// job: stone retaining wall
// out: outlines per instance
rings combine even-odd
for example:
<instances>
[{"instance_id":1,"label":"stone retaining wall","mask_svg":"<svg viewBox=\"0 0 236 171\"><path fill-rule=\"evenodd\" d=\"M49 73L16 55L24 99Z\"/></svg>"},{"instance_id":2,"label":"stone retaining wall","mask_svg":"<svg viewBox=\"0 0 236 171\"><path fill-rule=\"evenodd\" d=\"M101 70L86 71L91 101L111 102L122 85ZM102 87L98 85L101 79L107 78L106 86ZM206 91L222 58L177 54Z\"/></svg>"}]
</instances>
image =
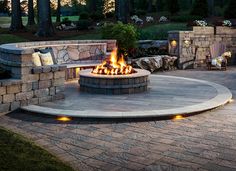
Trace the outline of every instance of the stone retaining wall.
<instances>
[{"instance_id":1,"label":"stone retaining wall","mask_svg":"<svg viewBox=\"0 0 236 171\"><path fill-rule=\"evenodd\" d=\"M45 102L64 98L64 92L65 86L64 88L65 76L65 67L53 66L45 68L38 68L32 71L31 78L28 80L12 79L0 80L0 113L9 111L14 110L22 106L33 104L39 104Z\"/></svg>"},{"instance_id":2,"label":"stone retaining wall","mask_svg":"<svg viewBox=\"0 0 236 171\"><path fill-rule=\"evenodd\" d=\"M62 46L68 44L81 43L85 44L88 43L107 43L107 51L111 51L116 45L116 40L98 40L96 41L59 41L37 42L31 42L11 44L5 44L0 46L0 67L8 71L11 75L11 79L0 80L0 113L3 112L11 111L25 105L34 104L39 104L44 102L56 100L64 98L64 91L66 67L65 65L57 65L38 67L33 66L32 59L32 53L34 52L34 48L45 46L50 47L50 45L58 45L58 44Z\"/></svg>"},{"instance_id":3,"label":"stone retaining wall","mask_svg":"<svg viewBox=\"0 0 236 171\"><path fill-rule=\"evenodd\" d=\"M168 40L169 42L169 53L172 55L178 56L178 64L179 68L183 69L187 68L191 66L198 65L205 62L206 57L209 53L209 47L215 42L221 42L226 44L227 48L227 50L232 52L232 58L228 61L230 65L235 64L236 64L236 56L235 58L236 50L236 29L232 29L234 28L220 26L220 27L213 28L215 27L193 27L193 31L173 31L169 32ZM175 47L172 46L171 43L174 40L178 41L177 42L177 46Z\"/></svg>"}]
</instances>

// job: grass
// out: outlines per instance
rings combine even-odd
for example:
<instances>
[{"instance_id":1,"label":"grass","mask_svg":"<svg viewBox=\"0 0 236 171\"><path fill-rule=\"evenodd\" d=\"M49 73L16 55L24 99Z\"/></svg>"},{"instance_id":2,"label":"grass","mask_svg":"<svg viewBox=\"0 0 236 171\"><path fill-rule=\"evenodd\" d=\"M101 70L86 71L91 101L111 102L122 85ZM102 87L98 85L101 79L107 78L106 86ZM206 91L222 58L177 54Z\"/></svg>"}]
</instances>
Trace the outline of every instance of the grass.
<instances>
[{"instance_id":1,"label":"grass","mask_svg":"<svg viewBox=\"0 0 236 171\"><path fill-rule=\"evenodd\" d=\"M21 37L11 34L0 34L0 44L8 43L19 42L24 42L29 40L26 39Z\"/></svg>"},{"instance_id":2,"label":"grass","mask_svg":"<svg viewBox=\"0 0 236 171\"><path fill-rule=\"evenodd\" d=\"M186 23L165 23L163 24L156 24L137 29L139 30L139 39L142 40L148 40L146 39L153 40L166 40L168 37L168 31L177 30L189 30L189 29L186 25ZM57 38L56 36L55 39L72 40L93 40L102 39L101 31L97 30L84 30L86 31L72 32L65 32L66 34L61 35L60 30L57 34ZM28 31L27 34L20 34L12 35L14 34L9 34L8 29L0 29L0 44L6 43L19 42L29 41L36 37L32 36L33 37L28 37L31 36L30 32L34 32L31 30L37 30L37 28L31 28L27 27Z\"/></svg>"},{"instance_id":3,"label":"grass","mask_svg":"<svg viewBox=\"0 0 236 171\"><path fill-rule=\"evenodd\" d=\"M189 29L186 25L186 23L168 23L164 24L161 24L149 26L144 28L140 29L140 39L153 39L160 40L167 39L168 37L168 31L179 30L189 30Z\"/></svg>"},{"instance_id":4,"label":"grass","mask_svg":"<svg viewBox=\"0 0 236 171\"><path fill-rule=\"evenodd\" d=\"M67 166L49 153L41 148L30 142L24 138L19 135L13 133L4 129L0 128L0 171L14 171L18 170L23 171L27 171L31 170L36 171L50 171L48 170L57 171L73 171L72 167Z\"/></svg>"},{"instance_id":5,"label":"grass","mask_svg":"<svg viewBox=\"0 0 236 171\"><path fill-rule=\"evenodd\" d=\"M3 24L10 24L11 22L11 17L0 17L0 26ZM62 18L61 16L61 20L62 22L63 18L69 18L69 20L74 21L78 21L79 20L79 16L63 16ZM22 17L23 26L24 25L28 24L27 23L27 21L28 17ZM55 22L56 21L56 17L54 16L52 16L52 21Z\"/></svg>"},{"instance_id":6,"label":"grass","mask_svg":"<svg viewBox=\"0 0 236 171\"><path fill-rule=\"evenodd\" d=\"M100 32L96 33L93 33L83 34L76 36L65 38L65 40L97 40L102 39L102 36Z\"/></svg>"},{"instance_id":7,"label":"grass","mask_svg":"<svg viewBox=\"0 0 236 171\"><path fill-rule=\"evenodd\" d=\"M140 35L139 39L143 40L146 39L155 40L153 39L159 40L163 40L168 38L168 31L177 30L189 30L189 29L186 25L186 23L165 23L167 24L162 24L154 25L142 28L139 29ZM87 40L85 39L91 40L102 39L102 36L100 32L99 31L95 33L89 33L80 35L67 38L64 39L70 39Z\"/></svg>"}]
</instances>

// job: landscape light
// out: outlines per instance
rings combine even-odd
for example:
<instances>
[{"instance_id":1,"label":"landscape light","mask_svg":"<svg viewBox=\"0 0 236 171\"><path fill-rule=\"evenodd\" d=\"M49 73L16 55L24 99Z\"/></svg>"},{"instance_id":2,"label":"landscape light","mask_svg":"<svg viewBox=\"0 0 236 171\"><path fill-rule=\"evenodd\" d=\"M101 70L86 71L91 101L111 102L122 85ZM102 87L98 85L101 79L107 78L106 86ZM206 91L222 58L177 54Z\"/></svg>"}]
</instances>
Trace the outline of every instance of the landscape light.
<instances>
[{"instance_id":1,"label":"landscape light","mask_svg":"<svg viewBox=\"0 0 236 171\"><path fill-rule=\"evenodd\" d=\"M176 40L172 40L171 42L171 46L174 47L178 46L177 45L177 41Z\"/></svg>"},{"instance_id":2,"label":"landscape light","mask_svg":"<svg viewBox=\"0 0 236 171\"><path fill-rule=\"evenodd\" d=\"M184 116L180 115L175 115L173 119L174 120L180 120L184 119Z\"/></svg>"},{"instance_id":3,"label":"landscape light","mask_svg":"<svg viewBox=\"0 0 236 171\"><path fill-rule=\"evenodd\" d=\"M68 122L72 120L70 117L62 116L61 116L56 119L56 120L64 122Z\"/></svg>"}]
</instances>

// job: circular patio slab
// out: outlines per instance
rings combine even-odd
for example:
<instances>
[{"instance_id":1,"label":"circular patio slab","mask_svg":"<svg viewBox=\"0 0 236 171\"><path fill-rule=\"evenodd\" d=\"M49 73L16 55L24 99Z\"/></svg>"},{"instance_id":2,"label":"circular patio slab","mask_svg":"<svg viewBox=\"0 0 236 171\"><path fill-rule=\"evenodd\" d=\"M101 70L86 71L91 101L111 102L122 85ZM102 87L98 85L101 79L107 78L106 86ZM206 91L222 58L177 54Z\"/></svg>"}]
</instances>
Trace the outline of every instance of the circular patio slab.
<instances>
[{"instance_id":1,"label":"circular patio slab","mask_svg":"<svg viewBox=\"0 0 236 171\"><path fill-rule=\"evenodd\" d=\"M179 77L156 75L150 75L150 85L148 91L144 93L123 95L105 95L91 94L80 92L79 88L78 81L66 82L65 99L53 102L49 102L39 105L32 105L21 108L27 111L50 115L75 117L98 118L131 118L152 117L169 116L182 115L182 114L186 115L201 112L215 108L225 104L232 98L231 92L224 86L211 82L200 80Z\"/></svg>"}]
</instances>

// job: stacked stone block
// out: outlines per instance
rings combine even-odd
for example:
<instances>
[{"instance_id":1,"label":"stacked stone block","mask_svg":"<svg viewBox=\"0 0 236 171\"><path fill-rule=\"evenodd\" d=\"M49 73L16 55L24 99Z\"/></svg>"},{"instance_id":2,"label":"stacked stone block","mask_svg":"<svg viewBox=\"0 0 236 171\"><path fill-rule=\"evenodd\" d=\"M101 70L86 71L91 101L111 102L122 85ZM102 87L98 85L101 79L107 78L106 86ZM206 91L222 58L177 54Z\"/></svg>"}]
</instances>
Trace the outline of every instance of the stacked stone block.
<instances>
[{"instance_id":1,"label":"stacked stone block","mask_svg":"<svg viewBox=\"0 0 236 171\"><path fill-rule=\"evenodd\" d=\"M9 111L14 110L22 106L33 104L39 104L45 102L54 100L58 100L64 98L64 91L65 71L66 67L57 67L56 66L57 70L52 71L53 66L50 66L51 70L47 70L47 73L42 71L46 71L41 68L33 68L32 71L33 74L30 74L30 77L34 76L34 79L25 80L23 81L19 79L12 79L0 80L0 113Z\"/></svg>"},{"instance_id":2,"label":"stacked stone block","mask_svg":"<svg viewBox=\"0 0 236 171\"><path fill-rule=\"evenodd\" d=\"M206 56L210 54L210 45L211 45L215 42L220 42L226 44L227 48L227 51L231 51L233 55L233 57L227 62L230 64L236 64L236 56L235 58L236 50L236 29L235 29L228 27L219 26L215 28L213 27L193 27L193 31L175 31L169 32L169 42L174 39L177 40L178 44L178 50L176 50L176 54L172 54L170 42L169 45L169 52L170 54L178 56L178 62L179 68L184 69L190 66L196 66L200 65L205 62ZM191 43L189 47L186 48L186 46L184 42L187 39L189 39ZM192 61L193 62L188 62L188 61Z\"/></svg>"},{"instance_id":3,"label":"stacked stone block","mask_svg":"<svg viewBox=\"0 0 236 171\"><path fill-rule=\"evenodd\" d=\"M14 110L22 106L33 104L38 104L49 101L58 100L64 98L65 85L66 65L57 65L38 67L33 66L32 59L32 53L34 53L34 49L39 48L58 46L64 47L65 46L79 44L88 44L88 46L99 44L103 47L107 47L107 50L110 51L116 47L116 40L86 40L82 41L74 40L68 41L61 41L33 42L29 42L13 44L5 44L0 46L0 66L6 70L10 73L12 79L0 80L0 112L6 112Z\"/></svg>"}]
</instances>

